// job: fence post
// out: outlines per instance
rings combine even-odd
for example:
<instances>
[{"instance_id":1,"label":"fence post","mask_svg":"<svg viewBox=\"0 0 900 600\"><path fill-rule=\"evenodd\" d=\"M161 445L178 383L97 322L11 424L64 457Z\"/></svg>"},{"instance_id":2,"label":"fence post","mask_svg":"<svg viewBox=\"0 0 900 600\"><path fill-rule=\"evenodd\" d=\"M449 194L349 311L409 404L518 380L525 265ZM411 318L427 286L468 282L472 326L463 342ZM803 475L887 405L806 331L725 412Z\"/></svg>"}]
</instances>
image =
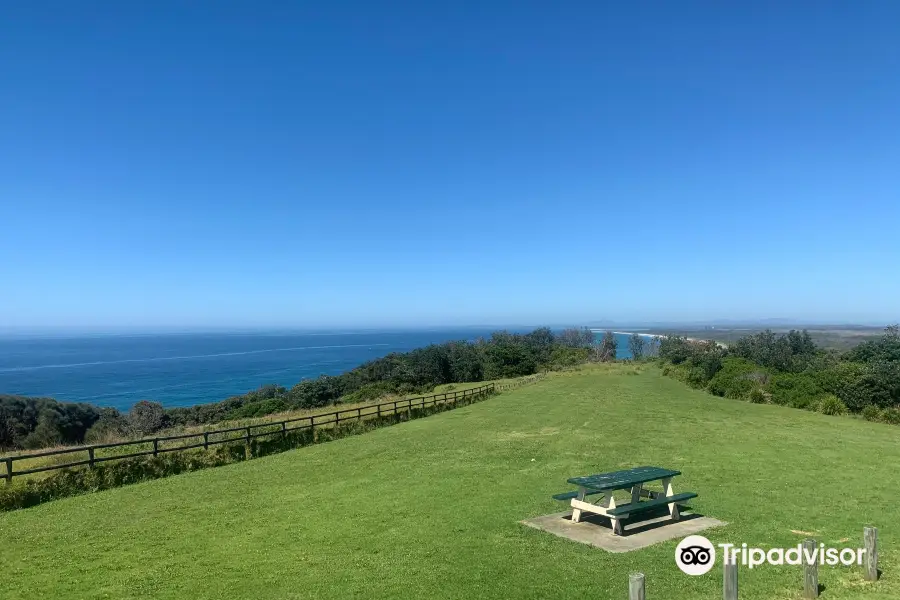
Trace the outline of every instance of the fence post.
<instances>
[{"instance_id":1,"label":"fence post","mask_svg":"<svg viewBox=\"0 0 900 600\"><path fill-rule=\"evenodd\" d=\"M89 462L89 468L94 468L94 461L95 459L94 454L94 450L93 446L88 448Z\"/></svg>"},{"instance_id":2,"label":"fence post","mask_svg":"<svg viewBox=\"0 0 900 600\"><path fill-rule=\"evenodd\" d=\"M380 403L376 405L377 411L377 417L379 421L381 418L381 405Z\"/></svg>"},{"instance_id":3,"label":"fence post","mask_svg":"<svg viewBox=\"0 0 900 600\"><path fill-rule=\"evenodd\" d=\"M629 575L629 600L645 600L645 576L641 573L636 572Z\"/></svg>"},{"instance_id":4,"label":"fence post","mask_svg":"<svg viewBox=\"0 0 900 600\"><path fill-rule=\"evenodd\" d=\"M6 472L5 476L7 483L11 483L12 476L13 470L13 458L9 457L5 459L6 468Z\"/></svg>"},{"instance_id":5,"label":"fence post","mask_svg":"<svg viewBox=\"0 0 900 600\"><path fill-rule=\"evenodd\" d=\"M865 579L869 581L878 581L878 575L877 534L877 528L873 527L864 527L864 534L865 560L864 562L865 574Z\"/></svg>"},{"instance_id":6,"label":"fence post","mask_svg":"<svg viewBox=\"0 0 900 600\"><path fill-rule=\"evenodd\" d=\"M816 561L811 561L807 560L807 555L811 557L816 548L816 541L813 539L806 539L803 543L805 571L804 582L804 598L813 599L819 597L817 566Z\"/></svg>"},{"instance_id":7,"label":"fence post","mask_svg":"<svg viewBox=\"0 0 900 600\"><path fill-rule=\"evenodd\" d=\"M245 459L249 459L252 457L251 442L251 427L247 425L245 433Z\"/></svg>"},{"instance_id":8,"label":"fence post","mask_svg":"<svg viewBox=\"0 0 900 600\"><path fill-rule=\"evenodd\" d=\"M204 449L208 451L209 437L209 432L205 432L203 433L204 443Z\"/></svg>"},{"instance_id":9,"label":"fence post","mask_svg":"<svg viewBox=\"0 0 900 600\"><path fill-rule=\"evenodd\" d=\"M282 429L282 433L283 437L286 436L286 422L282 421L281 423Z\"/></svg>"},{"instance_id":10,"label":"fence post","mask_svg":"<svg viewBox=\"0 0 900 600\"><path fill-rule=\"evenodd\" d=\"M362 416L361 413L361 407L357 409L357 415L358 421L361 421Z\"/></svg>"},{"instance_id":11,"label":"fence post","mask_svg":"<svg viewBox=\"0 0 900 600\"><path fill-rule=\"evenodd\" d=\"M738 565L736 561L732 561L728 562L727 559L723 566L723 600L738 600Z\"/></svg>"},{"instance_id":12,"label":"fence post","mask_svg":"<svg viewBox=\"0 0 900 600\"><path fill-rule=\"evenodd\" d=\"M153 455L155 458L158 454L158 439L154 437L153 442Z\"/></svg>"}]
</instances>

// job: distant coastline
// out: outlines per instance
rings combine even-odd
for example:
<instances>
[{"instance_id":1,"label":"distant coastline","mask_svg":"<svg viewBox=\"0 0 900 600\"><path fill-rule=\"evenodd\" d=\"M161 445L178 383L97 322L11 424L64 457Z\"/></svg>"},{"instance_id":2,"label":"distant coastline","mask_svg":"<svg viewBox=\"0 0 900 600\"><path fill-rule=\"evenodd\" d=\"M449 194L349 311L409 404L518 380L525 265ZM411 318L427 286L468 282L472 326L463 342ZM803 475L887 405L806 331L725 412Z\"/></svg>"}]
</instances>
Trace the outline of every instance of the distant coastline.
<instances>
[{"instance_id":1,"label":"distant coastline","mask_svg":"<svg viewBox=\"0 0 900 600\"><path fill-rule=\"evenodd\" d=\"M614 331L612 331L613 334L618 335L628 335L628 336L636 334L642 337L648 337L652 338L657 337L665 337L661 334L657 334L640 332ZM591 331L595 333L604 333L610 330L599 328L590 328Z\"/></svg>"},{"instance_id":2,"label":"distant coastline","mask_svg":"<svg viewBox=\"0 0 900 600\"><path fill-rule=\"evenodd\" d=\"M667 334L650 333L640 332L612 331L613 334L618 335L630 336L636 334L642 337L653 338L659 339L667 336ZM699 338L689 337L685 337L686 340L696 342L708 341ZM591 331L595 333L604 333L607 329L590 328ZM727 344L722 342L716 341L717 345L723 348L727 348Z\"/></svg>"}]
</instances>

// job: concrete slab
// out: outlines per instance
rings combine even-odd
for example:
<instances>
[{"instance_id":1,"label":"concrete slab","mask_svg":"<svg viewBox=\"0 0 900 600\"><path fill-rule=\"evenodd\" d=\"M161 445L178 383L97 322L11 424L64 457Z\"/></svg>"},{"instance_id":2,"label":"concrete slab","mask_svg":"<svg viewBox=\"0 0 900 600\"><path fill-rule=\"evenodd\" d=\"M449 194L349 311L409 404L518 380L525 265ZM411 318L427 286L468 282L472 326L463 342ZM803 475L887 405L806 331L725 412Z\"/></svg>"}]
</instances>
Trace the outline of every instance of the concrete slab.
<instances>
[{"instance_id":1,"label":"concrete slab","mask_svg":"<svg viewBox=\"0 0 900 600\"><path fill-rule=\"evenodd\" d=\"M666 540L682 538L715 527L726 526L726 522L694 513L682 514L679 521L673 522L667 511L664 515L656 516L624 526L625 536L613 535L610 521L605 517L593 514L583 515L580 523L572 523L570 511L526 519L522 524L578 542L588 544L615 553L627 552L640 549Z\"/></svg>"}]
</instances>

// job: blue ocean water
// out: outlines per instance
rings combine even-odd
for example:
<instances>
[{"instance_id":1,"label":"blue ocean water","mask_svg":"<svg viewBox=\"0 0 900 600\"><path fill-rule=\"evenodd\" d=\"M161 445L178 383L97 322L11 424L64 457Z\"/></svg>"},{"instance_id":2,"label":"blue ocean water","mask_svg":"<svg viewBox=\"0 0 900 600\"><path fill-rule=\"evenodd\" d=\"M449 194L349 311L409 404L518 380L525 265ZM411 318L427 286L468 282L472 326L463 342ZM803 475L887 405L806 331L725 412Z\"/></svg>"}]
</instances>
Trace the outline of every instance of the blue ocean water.
<instances>
[{"instance_id":1,"label":"blue ocean water","mask_svg":"<svg viewBox=\"0 0 900 600\"><path fill-rule=\"evenodd\" d=\"M61 401L84 402L126 410L138 400L154 400L171 407L218 401L272 383L289 387L302 380L324 374L337 375L375 358L449 340L472 340L490 335L490 330L468 329L371 333L232 333L141 335L116 335L58 338L0 338L0 393L53 397ZM618 335L618 358L629 358L627 335Z\"/></svg>"},{"instance_id":2,"label":"blue ocean water","mask_svg":"<svg viewBox=\"0 0 900 600\"><path fill-rule=\"evenodd\" d=\"M325 374L337 375L375 358L449 340L471 340L491 335L489 330L463 329L372 333L232 333L141 335L118 335L60 338L0 338L0 393L53 397L61 401L84 402L126 410L138 400L154 400L171 407L218 401L272 383L289 387L303 379Z\"/></svg>"}]
</instances>

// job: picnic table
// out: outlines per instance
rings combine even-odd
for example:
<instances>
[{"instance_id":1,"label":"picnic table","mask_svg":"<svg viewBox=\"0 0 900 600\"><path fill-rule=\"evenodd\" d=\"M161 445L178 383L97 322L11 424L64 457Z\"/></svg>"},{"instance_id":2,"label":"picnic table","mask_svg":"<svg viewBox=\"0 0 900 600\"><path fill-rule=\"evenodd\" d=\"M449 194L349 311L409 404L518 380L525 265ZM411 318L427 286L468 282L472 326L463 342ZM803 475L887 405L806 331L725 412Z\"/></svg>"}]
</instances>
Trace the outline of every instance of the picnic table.
<instances>
[{"instance_id":1,"label":"picnic table","mask_svg":"<svg viewBox=\"0 0 900 600\"><path fill-rule=\"evenodd\" d=\"M586 476L569 478L568 482L577 486L579 490L554 495L553 498L559 500L571 500L572 512L571 521L579 524L583 512L590 512L608 517L611 521L614 535L624 535L623 521L634 515L649 511L666 505L673 520L677 521L680 517L678 503L697 497L697 493L687 492L675 494L671 480L682 472L654 466L643 466L630 469ZM631 494L630 502L618 505L612 493L617 490L630 490ZM644 490L644 484L661 480L663 492ZM599 495L594 504L586 500L586 496Z\"/></svg>"}]
</instances>

